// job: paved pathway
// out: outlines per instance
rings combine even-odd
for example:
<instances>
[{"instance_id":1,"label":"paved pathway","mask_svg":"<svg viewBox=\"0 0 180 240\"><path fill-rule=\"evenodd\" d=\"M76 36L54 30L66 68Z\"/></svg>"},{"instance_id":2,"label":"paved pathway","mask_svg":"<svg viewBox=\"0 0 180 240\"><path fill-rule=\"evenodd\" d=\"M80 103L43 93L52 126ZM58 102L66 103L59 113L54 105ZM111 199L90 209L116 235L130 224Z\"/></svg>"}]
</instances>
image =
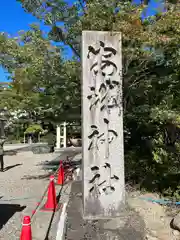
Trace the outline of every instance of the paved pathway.
<instances>
[{"instance_id":1,"label":"paved pathway","mask_svg":"<svg viewBox=\"0 0 180 240\"><path fill-rule=\"evenodd\" d=\"M28 152L21 152L14 156L5 156L5 172L0 173L0 239L7 240L14 240L19 239L21 228L21 219L23 215L30 215L32 211L36 206L36 204L40 199L45 189L49 182L49 173L43 169L41 163L46 160L50 161L56 157L56 154L51 154L35 155L30 151ZM51 215L50 213L40 213L40 215L35 216L32 225L32 229L34 233L34 239L39 240L44 240L43 237L46 233Z\"/></svg>"},{"instance_id":2,"label":"paved pathway","mask_svg":"<svg viewBox=\"0 0 180 240\"><path fill-rule=\"evenodd\" d=\"M30 144L6 144L4 145L4 149L5 151L9 150L13 150L23 148L30 146Z\"/></svg>"},{"instance_id":3,"label":"paved pathway","mask_svg":"<svg viewBox=\"0 0 180 240\"><path fill-rule=\"evenodd\" d=\"M37 143L29 144L25 144L19 143L21 144L5 144L4 147L5 152L6 151L13 150L24 149L30 147L42 145L46 145L48 143Z\"/></svg>"}]
</instances>

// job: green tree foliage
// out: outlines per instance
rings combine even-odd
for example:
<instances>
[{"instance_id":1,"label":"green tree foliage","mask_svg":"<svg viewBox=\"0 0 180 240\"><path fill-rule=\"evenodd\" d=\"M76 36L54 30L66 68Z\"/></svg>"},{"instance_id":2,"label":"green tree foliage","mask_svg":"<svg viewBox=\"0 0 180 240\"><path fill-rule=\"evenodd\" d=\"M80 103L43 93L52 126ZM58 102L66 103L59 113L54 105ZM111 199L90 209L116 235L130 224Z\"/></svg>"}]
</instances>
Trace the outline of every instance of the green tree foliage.
<instances>
[{"instance_id":1,"label":"green tree foliage","mask_svg":"<svg viewBox=\"0 0 180 240\"><path fill-rule=\"evenodd\" d=\"M180 111L179 107L180 95L180 87L179 83L180 75L180 53L179 49L180 35L180 5L179 1L168 1L166 11L144 21L141 20L141 14L145 7L144 3L139 6L132 5L129 1L101 0L79 0L69 6L64 0L39 1L41 0L23 0L22 5L26 10L30 12L47 25L52 26L48 36L55 41L64 43L70 46L77 58L80 59L81 34L83 30L91 30L118 31L122 32L123 60L123 70L124 114L124 125L125 149L127 169L126 174L127 179L139 182L144 186L148 187L153 186L154 190L166 191L170 194L177 194L179 182L179 164L180 160L179 151L180 146L179 141Z\"/></svg>"},{"instance_id":2,"label":"green tree foliage","mask_svg":"<svg viewBox=\"0 0 180 240\"><path fill-rule=\"evenodd\" d=\"M33 24L30 30L26 32L23 31L19 32L18 37L12 38L3 33L0 34L0 64L10 72L12 81L5 90L1 88L0 93L1 99L5 100L0 102L0 107L6 107L10 110L17 110L21 109L26 111L29 115L28 117L34 120L35 122L40 119L51 119L51 121L59 121L60 119L67 118L67 114L75 112L79 115L80 103L80 85L77 71L79 63L74 61L65 61L62 56L62 48L53 46L47 38L47 36L40 30L38 26Z\"/></svg>"},{"instance_id":3,"label":"green tree foliage","mask_svg":"<svg viewBox=\"0 0 180 240\"><path fill-rule=\"evenodd\" d=\"M43 133L44 130L42 129L41 125L36 124L32 124L34 125L30 125L26 130L25 133L28 134Z\"/></svg>"}]
</instances>

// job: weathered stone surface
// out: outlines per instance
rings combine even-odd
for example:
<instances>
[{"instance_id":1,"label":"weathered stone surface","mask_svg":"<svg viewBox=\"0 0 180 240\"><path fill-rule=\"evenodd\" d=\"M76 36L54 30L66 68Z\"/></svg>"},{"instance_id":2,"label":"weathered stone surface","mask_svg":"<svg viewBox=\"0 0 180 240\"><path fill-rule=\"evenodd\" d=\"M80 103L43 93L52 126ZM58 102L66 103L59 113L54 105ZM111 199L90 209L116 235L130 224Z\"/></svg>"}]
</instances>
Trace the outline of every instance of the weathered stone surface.
<instances>
[{"instance_id":1,"label":"weathered stone surface","mask_svg":"<svg viewBox=\"0 0 180 240\"><path fill-rule=\"evenodd\" d=\"M150 235L146 235L146 238L144 239L149 240L158 240L158 238Z\"/></svg>"},{"instance_id":2,"label":"weathered stone surface","mask_svg":"<svg viewBox=\"0 0 180 240\"><path fill-rule=\"evenodd\" d=\"M173 230L172 232L174 236L179 236L180 234L178 230Z\"/></svg>"},{"instance_id":3,"label":"weathered stone surface","mask_svg":"<svg viewBox=\"0 0 180 240\"><path fill-rule=\"evenodd\" d=\"M82 88L83 106L83 179L84 183L83 185L84 217L90 219L109 218L119 216L124 207L125 201L124 167L123 134L123 121L122 98L122 81L121 33L90 31L84 31L82 36L83 66L83 84Z\"/></svg>"},{"instance_id":4,"label":"weathered stone surface","mask_svg":"<svg viewBox=\"0 0 180 240\"><path fill-rule=\"evenodd\" d=\"M176 230L180 231L180 213L178 213L174 218L171 223L172 228Z\"/></svg>"}]
</instances>

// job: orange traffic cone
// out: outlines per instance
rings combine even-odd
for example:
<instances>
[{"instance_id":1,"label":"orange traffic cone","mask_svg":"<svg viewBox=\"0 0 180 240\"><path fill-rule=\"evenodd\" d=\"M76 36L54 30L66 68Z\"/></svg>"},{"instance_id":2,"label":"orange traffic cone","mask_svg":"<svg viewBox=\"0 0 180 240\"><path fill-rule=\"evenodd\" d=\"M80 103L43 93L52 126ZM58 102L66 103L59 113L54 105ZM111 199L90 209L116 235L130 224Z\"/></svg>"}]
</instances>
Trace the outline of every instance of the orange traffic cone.
<instances>
[{"instance_id":1,"label":"orange traffic cone","mask_svg":"<svg viewBox=\"0 0 180 240\"><path fill-rule=\"evenodd\" d=\"M20 240L32 240L31 224L30 218L29 216L25 216L23 220L21 233Z\"/></svg>"},{"instance_id":2,"label":"orange traffic cone","mask_svg":"<svg viewBox=\"0 0 180 240\"><path fill-rule=\"evenodd\" d=\"M54 176L51 176L50 179L50 181L48 189L48 193L47 200L45 204L41 209L41 210L46 211L55 211L59 209L59 205L57 203L56 196L56 192L54 182Z\"/></svg>"},{"instance_id":3,"label":"orange traffic cone","mask_svg":"<svg viewBox=\"0 0 180 240\"><path fill-rule=\"evenodd\" d=\"M64 162L60 161L60 165L58 173L57 185L63 185L64 183L64 168L63 163Z\"/></svg>"}]
</instances>

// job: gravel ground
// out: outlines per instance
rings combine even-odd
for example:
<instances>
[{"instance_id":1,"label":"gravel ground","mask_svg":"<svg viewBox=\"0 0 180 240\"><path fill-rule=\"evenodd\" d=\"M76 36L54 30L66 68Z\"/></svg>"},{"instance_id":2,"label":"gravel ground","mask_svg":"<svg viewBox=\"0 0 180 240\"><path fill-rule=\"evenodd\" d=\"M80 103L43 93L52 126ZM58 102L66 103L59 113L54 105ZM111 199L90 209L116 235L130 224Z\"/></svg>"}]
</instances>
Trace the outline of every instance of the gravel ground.
<instances>
[{"instance_id":1,"label":"gravel ground","mask_svg":"<svg viewBox=\"0 0 180 240\"><path fill-rule=\"evenodd\" d=\"M31 152L22 152L14 156L4 156L5 168L6 166L5 172L0 173L0 239L9 240L14 240L19 239L21 228L21 220L24 215L31 215L32 211L36 206L37 203L40 199L47 185L48 185L49 179L47 171L43 170L41 163L45 161L50 161L58 157L54 153L48 154L39 155L35 155ZM33 230L33 224L36 225L38 224L39 216L36 220L35 216L32 225ZM32 239L40 239L36 237Z\"/></svg>"}]
</instances>

